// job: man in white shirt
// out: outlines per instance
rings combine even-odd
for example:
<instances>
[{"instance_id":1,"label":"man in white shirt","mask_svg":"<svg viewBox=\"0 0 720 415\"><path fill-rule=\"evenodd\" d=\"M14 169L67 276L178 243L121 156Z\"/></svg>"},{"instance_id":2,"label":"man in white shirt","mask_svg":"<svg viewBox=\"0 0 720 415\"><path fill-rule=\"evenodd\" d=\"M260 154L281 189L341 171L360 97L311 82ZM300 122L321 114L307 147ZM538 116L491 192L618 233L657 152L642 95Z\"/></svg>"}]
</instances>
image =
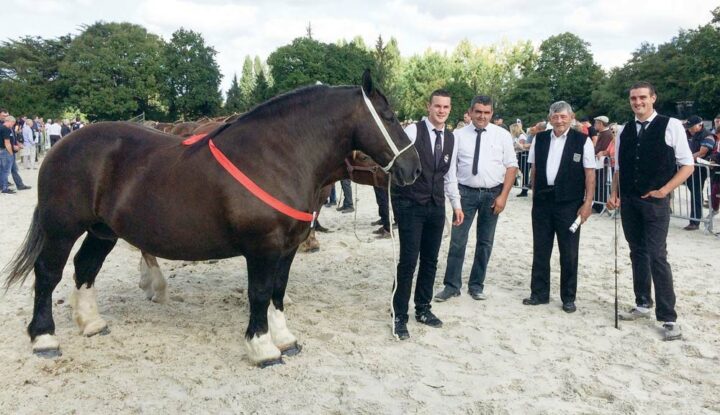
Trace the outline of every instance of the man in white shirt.
<instances>
[{"instance_id":1,"label":"man in white shirt","mask_svg":"<svg viewBox=\"0 0 720 415\"><path fill-rule=\"evenodd\" d=\"M512 138L508 131L490 122L493 115L493 100L488 96L475 96L471 102L468 112L471 118L472 123L454 132L457 151L457 170L448 174L456 174L464 220L460 226L452 229L443 290L436 294L435 301L444 301L460 295L462 284L462 271L469 232L474 218L477 213L476 247L473 263L468 283L468 293L474 300L483 300L487 298L484 289L484 284L487 268L493 245L495 230L499 215L504 209L510 191L514 182L518 166Z\"/></svg>"},{"instance_id":2,"label":"man in white shirt","mask_svg":"<svg viewBox=\"0 0 720 415\"><path fill-rule=\"evenodd\" d=\"M400 256L397 268L397 283L393 297L393 308L395 316L393 333L402 341L410 337L407 329L408 315L408 308L412 286L413 275L419 262L419 267L414 297L416 322L433 327L441 327L443 322L430 311L439 250L445 221L445 197L449 197L454 213L454 225L460 225L463 221L463 214L460 203L460 198L455 177L457 147L452 133L445 127L451 108L451 98L446 90L436 90L431 94L428 104L428 117L419 122L406 127L405 132L414 144L421 161L422 173L412 185L402 187L392 186L392 202L397 218L400 241Z\"/></svg>"},{"instance_id":3,"label":"man in white shirt","mask_svg":"<svg viewBox=\"0 0 720 415\"><path fill-rule=\"evenodd\" d=\"M47 130L50 141L51 146L54 146L61 138L61 126L56 119L48 126Z\"/></svg>"},{"instance_id":4,"label":"man in white shirt","mask_svg":"<svg viewBox=\"0 0 720 415\"><path fill-rule=\"evenodd\" d=\"M538 133L532 144L528 159L532 166L533 196L532 218L533 238L533 260L531 282L531 295L523 300L524 305L548 304L550 289L550 261L555 237L557 237L560 254L560 290L563 310L568 313L576 312L575 300L577 287L578 258L580 227L570 230L576 218L580 217L580 224L584 223L592 213L591 209L595 187L595 159L592 141L585 135L570 127L574 118L572 107L563 100L550 105L549 117L552 129Z\"/></svg>"},{"instance_id":5,"label":"man in white shirt","mask_svg":"<svg viewBox=\"0 0 720 415\"><path fill-rule=\"evenodd\" d=\"M663 323L665 340L674 340L682 337L680 326L676 325L675 296L671 269L667 259L667 247L666 242L669 224L670 204L669 195L694 172L694 161L683 126L679 120L657 114L654 109L657 96L654 86L647 82L639 82L631 87L629 94L630 105L635 116L618 134L616 141L616 170L614 174L611 195L607 204L609 209L619 208L622 200L622 220L623 230L630 249L636 306L628 312L619 314L621 320L633 320L650 317L650 310L653 306L651 286L654 282L656 301L656 319Z\"/></svg>"}]
</instances>

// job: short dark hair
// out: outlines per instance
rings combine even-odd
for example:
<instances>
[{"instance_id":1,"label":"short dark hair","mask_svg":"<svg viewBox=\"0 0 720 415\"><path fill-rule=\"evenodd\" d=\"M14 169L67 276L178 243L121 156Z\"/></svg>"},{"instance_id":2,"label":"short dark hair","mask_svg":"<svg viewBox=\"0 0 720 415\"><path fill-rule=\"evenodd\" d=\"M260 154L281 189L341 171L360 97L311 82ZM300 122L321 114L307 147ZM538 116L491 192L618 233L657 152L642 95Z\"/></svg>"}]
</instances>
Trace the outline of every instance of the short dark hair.
<instances>
[{"instance_id":1,"label":"short dark hair","mask_svg":"<svg viewBox=\"0 0 720 415\"><path fill-rule=\"evenodd\" d=\"M630 90L638 89L642 88L646 88L650 91L651 95L655 96L657 95L655 87L650 82L644 81L639 81L641 82L637 82L630 87Z\"/></svg>"},{"instance_id":2,"label":"short dark hair","mask_svg":"<svg viewBox=\"0 0 720 415\"><path fill-rule=\"evenodd\" d=\"M9 112L8 110L4 108L0 108L0 112L9 113Z\"/></svg>"},{"instance_id":3,"label":"short dark hair","mask_svg":"<svg viewBox=\"0 0 720 415\"><path fill-rule=\"evenodd\" d=\"M469 109L473 108L475 104L488 105L493 106L493 101L491 97L486 95L477 95L471 100L470 104ZM495 118L499 117L497 114Z\"/></svg>"},{"instance_id":4,"label":"short dark hair","mask_svg":"<svg viewBox=\"0 0 720 415\"><path fill-rule=\"evenodd\" d=\"M720 114L719 114L717 115L716 115L715 119L720 119Z\"/></svg>"},{"instance_id":5,"label":"short dark hair","mask_svg":"<svg viewBox=\"0 0 720 415\"><path fill-rule=\"evenodd\" d=\"M445 89L435 89L430 95L428 102L432 102L434 96L444 97L451 98L451 96L450 92Z\"/></svg>"}]
</instances>

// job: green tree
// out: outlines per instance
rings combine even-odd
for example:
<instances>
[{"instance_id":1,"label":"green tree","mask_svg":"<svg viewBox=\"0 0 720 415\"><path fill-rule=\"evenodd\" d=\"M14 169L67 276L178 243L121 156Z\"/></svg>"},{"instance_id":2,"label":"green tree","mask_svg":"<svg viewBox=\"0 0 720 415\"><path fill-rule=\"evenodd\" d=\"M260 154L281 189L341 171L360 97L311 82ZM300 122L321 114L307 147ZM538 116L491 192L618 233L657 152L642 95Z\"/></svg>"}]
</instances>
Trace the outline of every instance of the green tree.
<instances>
[{"instance_id":1,"label":"green tree","mask_svg":"<svg viewBox=\"0 0 720 415\"><path fill-rule=\"evenodd\" d=\"M396 39L392 37L388 43L384 43L382 36L378 36L372 55L375 61L375 65L372 73L375 80L388 99L392 109L399 108L399 100L398 96L399 88L399 80L401 73L402 60Z\"/></svg>"},{"instance_id":2,"label":"green tree","mask_svg":"<svg viewBox=\"0 0 720 415\"><path fill-rule=\"evenodd\" d=\"M553 102L552 99L548 80L535 73L530 73L519 80L509 92L505 100L506 108L505 112L515 118L519 118L523 121L524 125L529 126L542 120L546 120L549 106Z\"/></svg>"},{"instance_id":3,"label":"green tree","mask_svg":"<svg viewBox=\"0 0 720 415\"><path fill-rule=\"evenodd\" d=\"M220 108L222 100L220 89L221 75L215 57L217 53L212 47L206 45L202 35L196 32L181 28L173 33L171 40L165 45L164 52L165 60L164 97L168 103L169 112L171 117L177 119L191 119L206 116L216 115Z\"/></svg>"},{"instance_id":4,"label":"green tree","mask_svg":"<svg viewBox=\"0 0 720 415\"><path fill-rule=\"evenodd\" d=\"M571 104L576 112L583 111L590 101L591 93L602 81L604 74L599 65L594 62L593 56L589 50L590 44L573 34L568 32L549 37L540 44L540 54L537 64L537 71L540 76L548 80L551 96L553 101L563 100Z\"/></svg>"},{"instance_id":5,"label":"green tree","mask_svg":"<svg viewBox=\"0 0 720 415\"><path fill-rule=\"evenodd\" d=\"M248 54L244 59L240 81L241 104L240 109L242 112L249 110L257 102L253 95L256 83L256 76L254 71L253 62Z\"/></svg>"},{"instance_id":6,"label":"green tree","mask_svg":"<svg viewBox=\"0 0 720 415\"><path fill-rule=\"evenodd\" d=\"M110 23L99 22L86 27L81 34L73 39L59 68L60 75L67 86L67 104L76 107L93 120L110 120L127 119L140 113L154 110L157 103L159 87L157 77L161 69L161 40L156 36L147 32L143 27L128 23Z\"/></svg>"},{"instance_id":7,"label":"green tree","mask_svg":"<svg viewBox=\"0 0 720 415\"><path fill-rule=\"evenodd\" d=\"M268 58L268 64L271 68L271 72L274 83L273 92L280 93L302 86L310 85L320 82L332 85L349 84L359 84L364 69L374 67L374 60L368 51L359 47L355 43L331 44L322 43L307 37L292 40L291 44L278 48Z\"/></svg>"},{"instance_id":8,"label":"green tree","mask_svg":"<svg viewBox=\"0 0 720 415\"><path fill-rule=\"evenodd\" d=\"M237 75L235 74L232 81L231 85L227 92L227 96L224 108L226 114L231 114L243 111L242 106L243 106L241 89L238 82Z\"/></svg>"},{"instance_id":9,"label":"green tree","mask_svg":"<svg viewBox=\"0 0 720 415\"><path fill-rule=\"evenodd\" d=\"M255 87L253 92L253 96L255 101L254 104L256 105L263 102L272 97L270 86L266 80L264 71L260 71L257 76Z\"/></svg>"},{"instance_id":10,"label":"green tree","mask_svg":"<svg viewBox=\"0 0 720 415\"><path fill-rule=\"evenodd\" d=\"M66 53L71 41L71 36L67 35L56 39L43 39L39 37L26 37L5 42L0 46L0 97L2 97L2 106L8 108L13 113L19 115L37 115L54 118L61 113L66 93L66 89L60 79L59 66Z\"/></svg>"}]
</instances>

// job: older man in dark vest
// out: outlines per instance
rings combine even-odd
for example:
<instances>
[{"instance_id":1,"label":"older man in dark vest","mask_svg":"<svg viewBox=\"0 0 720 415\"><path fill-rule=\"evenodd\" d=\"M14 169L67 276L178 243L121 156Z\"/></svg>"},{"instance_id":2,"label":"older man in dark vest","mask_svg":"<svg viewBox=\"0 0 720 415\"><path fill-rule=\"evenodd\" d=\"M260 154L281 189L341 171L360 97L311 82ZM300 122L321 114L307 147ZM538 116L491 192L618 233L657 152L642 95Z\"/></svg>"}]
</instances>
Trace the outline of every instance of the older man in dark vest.
<instances>
[{"instance_id":1,"label":"older man in dark vest","mask_svg":"<svg viewBox=\"0 0 720 415\"><path fill-rule=\"evenodd\" d=\"M683 126L679 120L657 114L653 108L657 98L654 86L647 82L639 82L631 87L629 95L631 107L635 115L620 132L616 141L616 166L611 193L607 206L610 210L619 207L622 199L622 224L626 240L629 244L636 306L618 316L623 320L633 320L650 317L650 310L653 306L651 287L654 282L656 301L656 317L663 325L665 340L674 340L682 337L680 326L676 324L675 297L671 268L667 260L667 249L666 242L669 224L670 206L669 194L693 174L694 162Z\"/></svg>"},{"instance_id":2,"label":"older man in dark vest","mask_svg":"<svg viewBox=\"0 0 720 415\"><path fill-rule=\"evenodd\" d=\"M437 261L445 220L445 196L449 198L454 211L454 225L462 224L463 218L456 176L456 162L457 150L452 133L447 129L445 124L451 109L451 99L449 93L443 90L436 90L431 94L428 106L428 116L419 122L408 126L405 131L415 146L420 158L422 169L421 176L410 186L392 188L392 203L396 212L400 239L400 257L397 269L397 285L393 296L394 322L394 334L402 340L409 338L407 327L408 317L408 308L414 272L419 260L419 268L414 298L416 322L433 327L441 327L443 322L431 312L431 303L437 266Z\"/></svg>"},{"instance_id":3,"label":"older man in dark vest","mask_svg":"<svg viewBox=\"0 0 720 415\"><path fill-rule=\"evenodd\" d=\"M531 296L523 300L524 305L536 305L549 303L550 289L550 261L555 237L557 237L560 254L561 273L560 278L560 291L563 310L568 313L576 311L575 301L576 297L580 229L574 224L577 217L582 225L592 213L591 209L595 187L595 159L592 141L585 135L570 127L574 119L574 114L570 105L562 100L550 106L549 116L552 129L538 133L532 144L527 162L532 163L533 191L532 223L533 233L533 258L531 282Z\"/></svg>"}]
</instances>

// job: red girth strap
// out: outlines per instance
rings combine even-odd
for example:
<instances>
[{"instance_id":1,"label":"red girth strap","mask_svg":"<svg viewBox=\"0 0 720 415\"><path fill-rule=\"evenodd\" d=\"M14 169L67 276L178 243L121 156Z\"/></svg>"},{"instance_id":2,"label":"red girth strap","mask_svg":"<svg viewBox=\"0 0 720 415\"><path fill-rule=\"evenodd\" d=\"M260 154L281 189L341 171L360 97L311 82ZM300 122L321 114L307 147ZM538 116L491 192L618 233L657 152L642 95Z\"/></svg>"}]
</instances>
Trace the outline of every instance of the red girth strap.
<instances>
[{"instance_id":1,"label":"red girth strap","mask_svg":"<svg viewBox=\"0 0 720 415\"><path fill-rule=\"evenodd\" d=\"M285 204L267 193L236 167L232 163L214 144L210 139L208 143L211 152L220 165L256 197L276 210L284 214L297 220L311 223L315 220L316 213L309 213L297 210ZM208 134L201 134L192 136L182 142L187 146L195 143L203 139Z\"/></svg>"}]
</instances>

